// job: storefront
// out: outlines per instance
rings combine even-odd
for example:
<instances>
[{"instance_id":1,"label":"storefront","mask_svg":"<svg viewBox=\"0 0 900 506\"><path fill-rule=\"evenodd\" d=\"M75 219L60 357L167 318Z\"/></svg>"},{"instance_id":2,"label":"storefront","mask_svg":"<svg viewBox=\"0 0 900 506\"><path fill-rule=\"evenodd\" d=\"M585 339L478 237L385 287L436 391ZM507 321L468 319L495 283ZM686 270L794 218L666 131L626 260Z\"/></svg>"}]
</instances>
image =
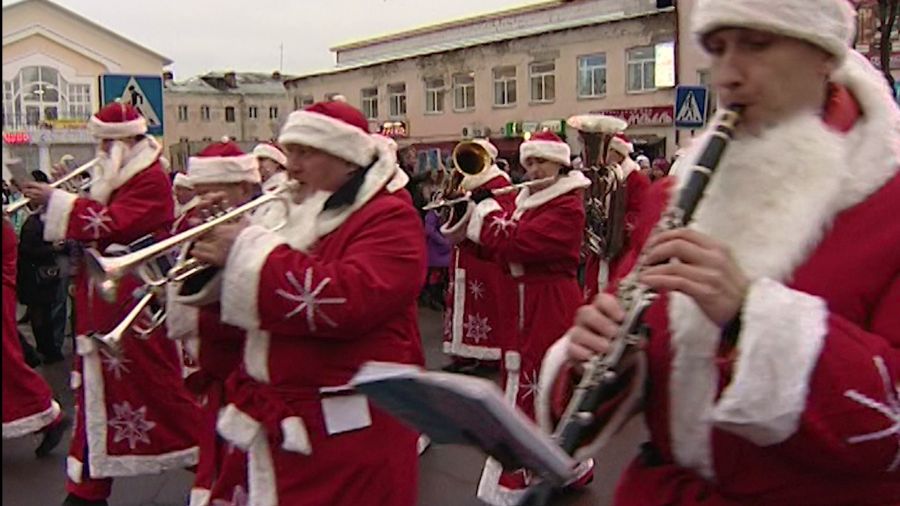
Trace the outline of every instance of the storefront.
<instances>
[{"instance_id":1,"label":"storefront","mask_svg":"<svg viewBox=\"0 0 900 506\"><path fill-rule=\"evenodd\" d=\"M635 147L635 157L641 154L646 156L652 160L659 157L670 158L674 152L675 141L674 136L674 106L659 106L624 109L611 109L591 111L596 114L603 114L620 118L628 122L629 126L625 133L632 141Z\"/></svg>"}]
</instances>

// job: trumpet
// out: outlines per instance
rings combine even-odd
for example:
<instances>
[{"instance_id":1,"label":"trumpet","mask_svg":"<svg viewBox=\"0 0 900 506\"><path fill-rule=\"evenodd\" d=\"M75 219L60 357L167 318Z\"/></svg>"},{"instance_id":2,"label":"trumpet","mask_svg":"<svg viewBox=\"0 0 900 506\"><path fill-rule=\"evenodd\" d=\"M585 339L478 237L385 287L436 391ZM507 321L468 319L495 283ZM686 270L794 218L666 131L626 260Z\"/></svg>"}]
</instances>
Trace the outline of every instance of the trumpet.
<instances>
[{"instance_id":1,"label":"trumpet","mask_svg":"<svg viewBox=\"0 0 900 506\"><path fill-rule=\"evenodd\" d=\"M95 248L87 248L85 257L88 272L92 278L99 281L98 288L102 297L109 302L115 301L119 280L131 271L136 271L143 282L151 287L159 287L169 282L182 280L209 266L193 258L184 258L160 277L154 275L150 263L175 249L190 243L219 225L241 217L265 205L277 202L285 206L285 216L283 220L269 228L275 232L287 225L289 217L290 194L296 190L297 184L291 181L244 204L227 211L183 232L136 251L121 256L105 257Z\"/></svg>"},{"instance_id":2,"label":"trumpet","mask_svg":"<svg viewBox=\"0 0 900 506\"><path fill-rule=\"evenodd\" d=\"M142 327L137 324L138 319L157 296L157 287L146 286L135 291L135 296L141 297L125 318L109 333L101 335L96 333L91 336L118 354L121 349L121 342L127 331L133 330L140 339L148 339L152 333L164 323L166 318L165 310L161 307L152 312L148 326Z\"/></svg>"},{"instance_id":3,"label":"trumpet","mask_svg":"<svg viewBox=\"0 0 900 506\"><path fill-rule=\"evenodd\" d=\"M81 176L89 171L95 164L99 162L99 158L95 158L78 167L49 185L53 188L61 188L70 183L77 177ZM30 204L31 198L23 198L5 207L3 212L7 215L11 215ZM90 180L78 189L82 191L87 189L90 185Z\"/></svg>"},{"instance_id":4,"label":"trumpet","mask_svg":"<svg viewBox=\"0 0 900 506\"><path fill-rule=\"evenodd\" d=\"M538 179L491 190L492 196L498 196L518 191L533 186L543 185L557 180L561 176L553 176L551 177ZM424 206L422 209L426 211L439 208L448 207L471 200L471 192L467 192L461 196L449 199L440 198Z\"/></svg>"}]
</instances>

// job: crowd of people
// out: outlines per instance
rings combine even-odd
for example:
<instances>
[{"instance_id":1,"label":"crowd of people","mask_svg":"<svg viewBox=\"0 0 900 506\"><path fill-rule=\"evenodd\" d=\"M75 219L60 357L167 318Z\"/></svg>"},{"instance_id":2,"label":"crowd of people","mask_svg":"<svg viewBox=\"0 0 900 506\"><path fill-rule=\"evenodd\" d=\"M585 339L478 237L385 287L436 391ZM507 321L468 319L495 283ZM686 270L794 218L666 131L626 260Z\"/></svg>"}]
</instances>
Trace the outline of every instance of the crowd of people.
<instances>
[{"instance_id":1,"label":"crowd of people","mask_svg":"<svg viewBox=\"0 0 900 506\"><path fill-rule=\"evenodd\" d=\"M600 176L551 131L537 132L518 148L523 178L511 174L488 139L473 139L484 165L463 175L444 170L415 174L400 167L395 141L369 132L365 115L342 99L328 100L291 113L275 142L259 144L248 154L227 137L190 157L186 173L169 175L145 120L132 106L116 102L100 108L88 124L100 147L89 190L74 193L51 185L41 173L8 189L30 199L31 211L17 229L10 218L3 225L3 438L42 433L38 456L49 454L74 422L66 466L66 506L106 506L115 478L186 468L195 472L189 505L416 505L421 437L348 385L367 360L424 366L418 305L443 312L443 347L454 373L496 368L508 401L548 433L561 421L588 361L609 351L632 300L618 292L626 278L653 292L633 339L640 351L627 376L637 385L584 419L600 420L580 450L566 491L584 487L593 477L594 455L613 435L603 423L620 424L640 406L650 435L616 486L615 505L884 505L900 503L897 382L900 377L900 222L891 219L900 201L900 112L879 73L849 46L853 13L845 0L702 0L694 7L694 34L710 57L712 82L722 103L740 112L733 138L720 132L701 137L671 165L637 153L621 130L609 133L600 161L623 195L592 195ZM26 364L27 348L17 330L17 300L26 306L41 362L60 360L70 287L74 295L72 386L76 410L64 413L45 380ZM490 505L516 504L537 479L529 469L509 469L488 458L476 494ZM625 233L616 253L584 248L585 231L597 232L586 194L621 207L605 216ZM87 259L146 252L147 246L172 235L183 239L174 255L151 255L123 274L88 269ZM166 313L165 324L132 326L117 340L107 335L128 319L139 299ZM688 225L680 226L682 196L709 172L713 176ZM435 196L465 196L456 204L425 211ZM172 264L199 268L176 278ZM214 215L222 223L196 231Z\"/></svg>"}]
</instances>

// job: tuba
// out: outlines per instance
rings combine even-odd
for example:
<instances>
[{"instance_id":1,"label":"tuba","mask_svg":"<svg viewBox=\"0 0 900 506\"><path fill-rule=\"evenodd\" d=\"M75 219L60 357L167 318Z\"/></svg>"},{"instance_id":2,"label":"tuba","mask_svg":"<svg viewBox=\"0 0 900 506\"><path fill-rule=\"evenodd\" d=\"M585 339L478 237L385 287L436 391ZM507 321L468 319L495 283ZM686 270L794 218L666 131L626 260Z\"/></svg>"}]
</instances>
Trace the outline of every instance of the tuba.
<instances>
[{"instance_id":1,"label":"tuba","mask_svg":"<svg viewBox=\"0 0 900 506\"><path fill-rule=\"evenodd\" d=\"M611 116L596 114L585 114L570 117L566 123L577 131L582 144L582 160L584 167L583 172L591 181L591 185L585 196L586 221L582 256L595 255L608 260L616 257L625 246L625 217L627 198L624 182L618 176L614 166L606 163L606 155L610 141L615 134L624 131L628 125L624 120Z\"/></svg>"}]
</instances>

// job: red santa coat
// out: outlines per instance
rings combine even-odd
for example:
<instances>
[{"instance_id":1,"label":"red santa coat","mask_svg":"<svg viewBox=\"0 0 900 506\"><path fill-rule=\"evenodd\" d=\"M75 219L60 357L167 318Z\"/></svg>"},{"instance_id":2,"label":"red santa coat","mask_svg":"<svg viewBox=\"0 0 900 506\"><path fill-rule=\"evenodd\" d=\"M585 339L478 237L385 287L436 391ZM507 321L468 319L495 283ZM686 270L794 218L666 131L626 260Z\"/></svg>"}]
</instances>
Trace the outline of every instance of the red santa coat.
<instances>
[{"instance_id":1,"label":"red santa coat","mask_svg":"<svg viewBox=\"0 0 900 506\"><path fill-rule=\"evenodd\" d=\"M422 364L424 360L418 331L416 301L423 280L417 274L426 267L422 223L403 189L405 175L395 165L387 147L379 146L381 160L368 171L354 203L346 208L318 213L325 199L319 193L303 204L313 208L301 225L275 233L254 225L243 231L233 246L223 275L222 314L227 322L248 329L242 371L230 378L226 394L231 404L223 411L218 424L219 433L240 448L248 450L250 504L357 505L414 505L417 477L416 434L348 388L347 383L363 362L373 360Z\"/></svg>"},{"instance_id":2,"label":"red santa coat","mask_svg":"<svg viewBox=\"0 0 900 506\"><path fill-rule=\"evenodd\" d=\"M900 504L900 441L898 430L900 359L900 220L883 218L900 213L900 153L895 149L900 135L900 117L880 74L854 52L836 75L825 117L828 127L815 115L785 122L773 136L736 142L730 147L699 206L692 227L718 238L730 247L739 264L753 281L743 308L737 349L726 355L719 353L719 330L682 294L666 294L645 315L652 334L647 353L650 381L645 417L660 458L652 465L636 460L624 474L616 493L616 504L630 506L681 505L789 505ZM548 352L542 386L564 379L564 340ZM542 397L538 406L548 423L551 397Z\"/></svg>"},{"instance_id":3,"label":"red santa coat","mask_svg":"<svg viewBox=\"0 0 900 506\"><path fill-rule=\"evenodd\" d=\"M25 363L21 344L18 338L18 329L16 313L16 281L17 237L10 222L3 218L2 255L2 323L3 352L2 367L2 438L6 439L19 437L39 431L55 420L60 415L60 407L53 398L51 388L41 376Z\"/></svg>"},{"instance_id":4,"label":"red santa coat","mask_svg":"<svg viewBox=\"0 0 900 506\"><path fill-rule=\"evenodd\" d=\"M71 385L76 391L77 417L67 465L69 478L77 484L84 478L99 478L145 474L194 465L197 459L196 434L199 419L196 407L182 382L180 359L174 343L159 329L146 340L140 340L130 333L122 340L122 354L117 356L98 346L88 335L92 332L110 332L136 303L131 292L142 284L133 276L124 277L119 285L117 300L111 305L90 288L86 270L82 265L75 274L77 351ZM148 234L163 238L167 233L174 217L170 182L158 160L160 148L150 137L134 146L127 164L110 174L99 173L91 191L92 198L84 198L59 190L53 192L46 209L45 241L69 239L95 245L101 252L112 244L127 244Z\"/></svg>"},{"instance_id":5,"label":"red santa coat","mask_svg":"<svg viewBox=\"0 0 900 506\"><path fill-rule=\"evenodd\" d=\"M514 212L509 213L494 199L484 200L476 206L468 225L467 237L482 247L497 262L508 270L516 283L517 305L515 325L518 337L514 349L520 354L519 376L509 384L507 373L503 375L505 388L511 388L517 404L526 414L533 418L534 395L542 358L548 347L566 331L582 298L576 277L585 218L581 190L591 183L579 172L571 172L548 187L533 195L526 187L516 198Z\"/></svg>"},{"instance_id":6,"label":"red santa coat","mask_svg":"<svg viewBox=\"0 0 900 506\"><path fill-rule=\"evenodd\" d=\"M649 178L640 171L640 167L631 158L626 158L617 173L620 180L624 180L626 195L625 234L625 243L623 247L623 252L629 249L628 243L637 221L641 207L641 203L650 184ZM590 254L587 259L585 269L585 301L591 301L601 289L617 281L610 278L611 274L620 271L618 266L622 259L621 253L617 258L606 260L595 254ZM608 265L604 265L605 261L609 261Z\"/></svg>"},{"instance_id":7,"label":"red santa coat","mask_svg":"<svg viewBox=\"0 0 900 506\"><path fill-rule=\"evenodd\" d=\"M453 247L450 274L450 280L443 329L443 351L451 356L484 360L500 360L503 350L515 347L516 331L515 325L516 295L515 284L503 266L491 260L476 242L465 240ZM509 177L495 165L481 174L464 178L462 187L468 191L480 188L494 190L510 186ZM511 213L514 203L514 193L499 196L495 199L504 210ZM464 219L454 226L442 228L442 234L452 235L467 224Z\"/></svg>"}]
</instances>

